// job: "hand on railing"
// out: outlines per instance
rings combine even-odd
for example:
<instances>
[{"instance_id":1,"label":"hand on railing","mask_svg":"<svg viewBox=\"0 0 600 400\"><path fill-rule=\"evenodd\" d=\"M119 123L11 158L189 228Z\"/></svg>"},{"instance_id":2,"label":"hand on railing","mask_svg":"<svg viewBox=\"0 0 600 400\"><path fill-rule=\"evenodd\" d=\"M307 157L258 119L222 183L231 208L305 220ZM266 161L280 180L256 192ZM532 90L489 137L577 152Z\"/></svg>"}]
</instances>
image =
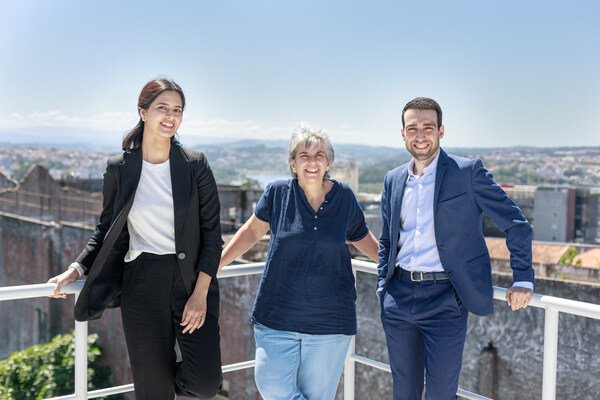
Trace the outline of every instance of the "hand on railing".
<instances>
[{"instance_id":1,"label":"hand on railing","mask_svg":"<svg viewBox=\"0 0 600 400\"><path fill-rule=\"evenodd\" d=\"M517 310L521 308L526 308L531 300L533 292L532 290L524 287L514 286L506 290L506 299L508 304L512 309L513 311Z\"/></svg>"},{"instance_id":2,"label":"hand on railing","mask_svg":"<svg viewBox=\"0 0 600 400\"><path fill-rule=\"evenodd\" d=\"M48 297L61 298L65 299L67 297L66 294L61 294L60 292L62 287L67 284L73 282L79 278L79 273L76 269L70 268L61 274L49 279L47 283L55 283L56 285L54 290L54 294Z\"/></svg>"}]
</instances>

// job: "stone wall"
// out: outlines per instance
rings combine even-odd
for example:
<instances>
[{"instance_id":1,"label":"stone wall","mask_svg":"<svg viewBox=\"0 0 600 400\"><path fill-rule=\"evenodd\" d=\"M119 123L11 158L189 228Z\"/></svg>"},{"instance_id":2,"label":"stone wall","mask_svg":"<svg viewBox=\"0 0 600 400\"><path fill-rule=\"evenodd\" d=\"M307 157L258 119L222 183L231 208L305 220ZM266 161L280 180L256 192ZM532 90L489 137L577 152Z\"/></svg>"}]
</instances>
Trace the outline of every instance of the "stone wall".
<instances>
[{"instance_id":1,"label":"stone wall","mask_svg":"<svg viewBox=\"0 0 600 400\"><path fill-rule=\"evenodd\" d=\"M12 188L16 187L17 183L11 178L0 172L0 189L11 188Z\"/></svg>"},{"instance_id":2,"label":"stone wall","mask_svg":"<svg viewBox=\"0 0 600 400\"><path fill-rule=\"evenodd\" d=\"M542 263L534 265L536 280L540 277L549 278L558 278L563 280L592 283L600 283L600 269L596 268L584 267L566 264L551 264ZM510 262L506 260L492 260L492 270L501 273L512 274L510 267Z\"/></svg>"},{"instance_id":3,"label":"stone wall","mask_svg":"<svg viewBox=\"0 0 600 400\"><path fill-rule=\"evenodd\" d=\"M59 232L49 224L35 224L23 219L0 217L0 286L8 286L29 283L40 283L44 277L48 277L56 260L60 238ZM13 351L20 349L42 342L46 342L56 334L59 322L51 317L54 307L50 300L46 298L0 302L0 358L5 358Z\"/></svg>"},{"instance_id":4,"label":"stone wall","mask_svg":"<svg viewBox=\"0 0 600 400\"><path fill-rule=\"evenodd\" d=\"M497 352L497 367L498 375L496 399L541 399L544 321L544 309L530 307L513 313L507 306L505 302L495 301L496 313L488 317L470 317L468 337L465 349L463 371L461 378L461 386L470 390L476 390L478 383L478 355L491 341ZM600 320L581 317L561 313L559 317L559 338L557 387L556 398L574 400L596 400L600 391L600 381L597 377L600 366L600 340ZM538 279L535 290L537 293L597 304L600 304L600 285L549 279ZM494 285L507 288L512 282L511 276L494 275Z\"/></svg>"},{"instance_id":5,"label":"stone wall","mask_svg":"<svg viewBox=\"0 0 600 400\"><path fill-rule=\"evenodd\" d=\"M0 214L0 286L12 286L41 283L58 274L78 255L92 233L92 227L75 224L59 226L55 224L26 218ZM36 344L49 342L55 335L70 332L74 329L73 309L74 305L74 296L69 296L66 300L46 298L40 298L6 301L0 302L0 359L6 358L12 353ZM114 385L128 384L132 381L119 310L107 310L101 319L89 322L89 333L99 333L99 343L103 350L101 363L110 366L112 372L111 381ZM133 399L133 395L124 395L124 399Z\"/></svg>"},{"instance_id":6,"label":"stone wall","mask_svg":"<svg viewBox=\"0 0 600 400\"><path fill-rule=\"evenodd\" d=\"M252 216L254 210L254 206L264 191L261 189L240 189L240 187L227 185L219 185L218 189L221 208L220 218L222 223L221 227L224 234L234 232Z\"/></svg>"},{"instance_id":7,"label":"stone wall","mask_svg":"<svg viewBox=\"0 0 600 400\"><path fill-rule=\"evenodd\" d=\"M66 221L95 224L101 211L101 192L80 190L72 187L63 187L50 176L46 168L39 164L31 167L24 178L17 182L16 186L0 190L0 210L6 212L29 217L45 221L54 221L58 223Z\"/></svg>"},{"instance_id":8,"label":"stone wall","mask_svg":"<svg viewBox=\"0 0 600 400\"><path fill-rule=\"evenodd\" d=\"M221 292L220 313L221 341L222 359L223 365L242 362L254 359L255 346L254 344L253 327L249 319L260 279L260 275L229 278L219 280ZM260 400L261 398L254 383L254 368L225 374L223 387L228 393L230 399L245 400Z\"/></svg>"}]
</instances>

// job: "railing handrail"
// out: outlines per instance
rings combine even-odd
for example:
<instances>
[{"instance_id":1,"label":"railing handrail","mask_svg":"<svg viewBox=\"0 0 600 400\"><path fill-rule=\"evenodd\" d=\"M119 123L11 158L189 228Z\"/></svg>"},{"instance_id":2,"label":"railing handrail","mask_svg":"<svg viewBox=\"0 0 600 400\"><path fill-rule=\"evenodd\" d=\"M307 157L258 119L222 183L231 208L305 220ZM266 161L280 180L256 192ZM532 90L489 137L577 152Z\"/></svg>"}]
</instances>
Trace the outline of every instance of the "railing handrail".
<instances>
[{"instance_id":1,"label":"railing handrail","mask_svg":"<svg viewBox=\"0 0 600 400\"><path fill-rule=\"evenodd\" d=\"M539 294L533 294L530 306L541 308L546 310L544 341L543 389L542 400L555 400L556 378L558 335L558 313L562 312L595 319L600 319L600 305ZM75 373L75 394L57 397L49 400L86 399L132 391L134 385L130 384L87 392L87 326L87 322L76 322L75 331L76 352ZM390 365L355 354L354 338L347 358L344 388L344 400L354 400L354 363L359 362L389 372ZM0 288L0 301L50 296L53 292L56 284L46 283L44 284L22 285ZM264 262L239 265L231 265L224 268L218 273L217 278L224 278L257 274L261 274L264 269ZM375 263L353 259L352 263L354 272L362 272L372 274L377 274L377 268ZM223 366L223 373L254 367L254 360L249 360L233 364ZM84 281L79 280L63 287L61 293L78 295L83 287ZM470 399L488 399L485 397L459 389L458 394L463 397ZM504 300L507 288L494 287L494 299Z\"/></svg>"},{"instance_id":2,"label":"railing handrail","mask_svg":"<svg viewBox=\"0 0 600 400\"><path fill-rule=\"evenodd\" d=\"M46 297L52 295L56 285L53 283L45 283L41 284L21 285L0 288L0 301L22 299L41 297ZM83 287L85 280L79 280L64 286L61 291L62 294L76 294L80 292Z\"/></svg>"}]
</instances>

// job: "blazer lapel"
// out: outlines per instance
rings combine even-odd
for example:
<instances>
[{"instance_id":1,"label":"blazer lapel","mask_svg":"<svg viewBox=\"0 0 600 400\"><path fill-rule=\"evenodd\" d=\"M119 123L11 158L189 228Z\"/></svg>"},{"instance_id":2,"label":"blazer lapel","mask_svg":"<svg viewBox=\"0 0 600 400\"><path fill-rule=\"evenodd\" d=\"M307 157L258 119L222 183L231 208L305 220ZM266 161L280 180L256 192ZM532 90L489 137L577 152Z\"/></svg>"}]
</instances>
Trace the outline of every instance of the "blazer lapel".
<instances>
[{"instance_id":1,"label":"blazer lapel","mask_svg":"<svg viewBox=\"0 0 600 400\"><path fill-rule=\"evenodd\" d=\"M182 151L178 145L172 144L170 154L170 169L172 185L174 216L174 225L176 242L180 236L179 231L183 228L185 221L191 193L191 189L190 164Z\"/></svg>"},{"instance_id":2,"label":"blazer lapel","mask_svg":"<svg viewBox=\"0 0 600 400\"><path fill-rule=\"evenodd\" d=\"M406 181L408 178L408 163L399 171L396 177L397 180L392 187L394 191L392 194L392 219L390 229L391 229L390 236L391 243L390 254L390 263L395 263L397 254L400 250L398 247L398 241L400 238L400 216L402 213L402 200L404 197L404 188L406 185ZM387 272L393 275L393 268Z\"/></svg>"},{"instance_id":3,"label":"blazer lapel","mask_svg":"<svg viewBox=\"0 0 600 400\"><path fill-rule=\"evenodd\" d=\"M441 184L445 173L447 168L447 164L448 158L447 153L440 148L440 153L436 172L436 176L434 192L433 208L434 216L434 220L435 222L437 207L438 199L440 191Z\"/></svg>"},{"instance_id":4,"label":"blazer lapel","mask_svg":"<svg viewBox=\"0 0 600 400\"><path fill-rule=\"evenodd\" d=\"M399 232L401 211L405 185L408 177L408 164L400 171L397 180L396 185L394 185L394 192L392 195L393 202L392 207L392 232ZM394 239L397 241L398 238Z\"/></svg>"},{"instance_id":5,"label":"blazer lapel","mask_svg":"<svg viewBox=\"0 0 600 400\"><path fill-rule=\"evenodd\" d=\"M120 178L120 189L122 193L119 202L115 206L114 210L117 214L105 238L105 242L96 259L96 261L100 260L103 264L124 226L133 203L141 175L142 165L142 151L140 149L129 154L124 158L119 170ZM100 253L106 251L105 255L101 257ZM96 270L100 270L100 268L94 268L90 274Z\"/></svg>"},{"instance_id":6,"label":"blazer lapel","mask_svg":"<svg viewBox=\"0 0 600 400\"><path fill-rule=\"evenodd\" d=\"M137 188L141 174L142 166L142 153L141 149L139 149L125 156L120 166L120 178L121 182L120 189L122 190L122 194L121 198L124 199L125 205L131 202L137 189Z\"/></svg>"}]
</instances>

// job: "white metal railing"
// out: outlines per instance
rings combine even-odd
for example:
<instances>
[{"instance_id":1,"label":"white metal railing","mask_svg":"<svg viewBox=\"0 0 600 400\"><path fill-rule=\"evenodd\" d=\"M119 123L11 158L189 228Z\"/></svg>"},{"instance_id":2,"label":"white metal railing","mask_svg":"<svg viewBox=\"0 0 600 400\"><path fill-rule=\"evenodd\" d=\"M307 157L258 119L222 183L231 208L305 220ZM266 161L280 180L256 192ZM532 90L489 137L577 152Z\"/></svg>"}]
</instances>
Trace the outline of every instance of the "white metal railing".
<instances>
[{"instance_id":1,"label":"white metal railing","mask_svg":"<svg viewBox=\"0 0 600 400\"><path fill-rule=\"evenodd\" d=\"M600 319L600 305L570 300L549 296L534 294L529 306L545 309L544 353L543 362L543 377L542 400L555 400L558 344L558 316L560 312L596 319ZM133 391L133 384L119 386L87 392L87 322L79 322L75 321L75 394L52 398L46 400L82 400ZM389 372L390 365L355 354L355 339L353 336L344 369L344 400L355 400L355 363L360 363ZM52 295L55 284L35 284L0 288L0 301L41 297ZM263 273L264 263L252 263L250 264L228 266L219 272L218 278L225 278ZM354 274L361 272L372 274L377 274L376 264L369 262L352 260ZM231 372L254 367L254 359L243 362L222 366L223 373ZM65 286L61 293L73 294L77 297L83 286L83 281L78 281ZM460 389L456 393L463 398L477 400L492 400L483 396ZM494 287L494 299L504 300L506 289Z\"/></svg>"}]
</instances>

